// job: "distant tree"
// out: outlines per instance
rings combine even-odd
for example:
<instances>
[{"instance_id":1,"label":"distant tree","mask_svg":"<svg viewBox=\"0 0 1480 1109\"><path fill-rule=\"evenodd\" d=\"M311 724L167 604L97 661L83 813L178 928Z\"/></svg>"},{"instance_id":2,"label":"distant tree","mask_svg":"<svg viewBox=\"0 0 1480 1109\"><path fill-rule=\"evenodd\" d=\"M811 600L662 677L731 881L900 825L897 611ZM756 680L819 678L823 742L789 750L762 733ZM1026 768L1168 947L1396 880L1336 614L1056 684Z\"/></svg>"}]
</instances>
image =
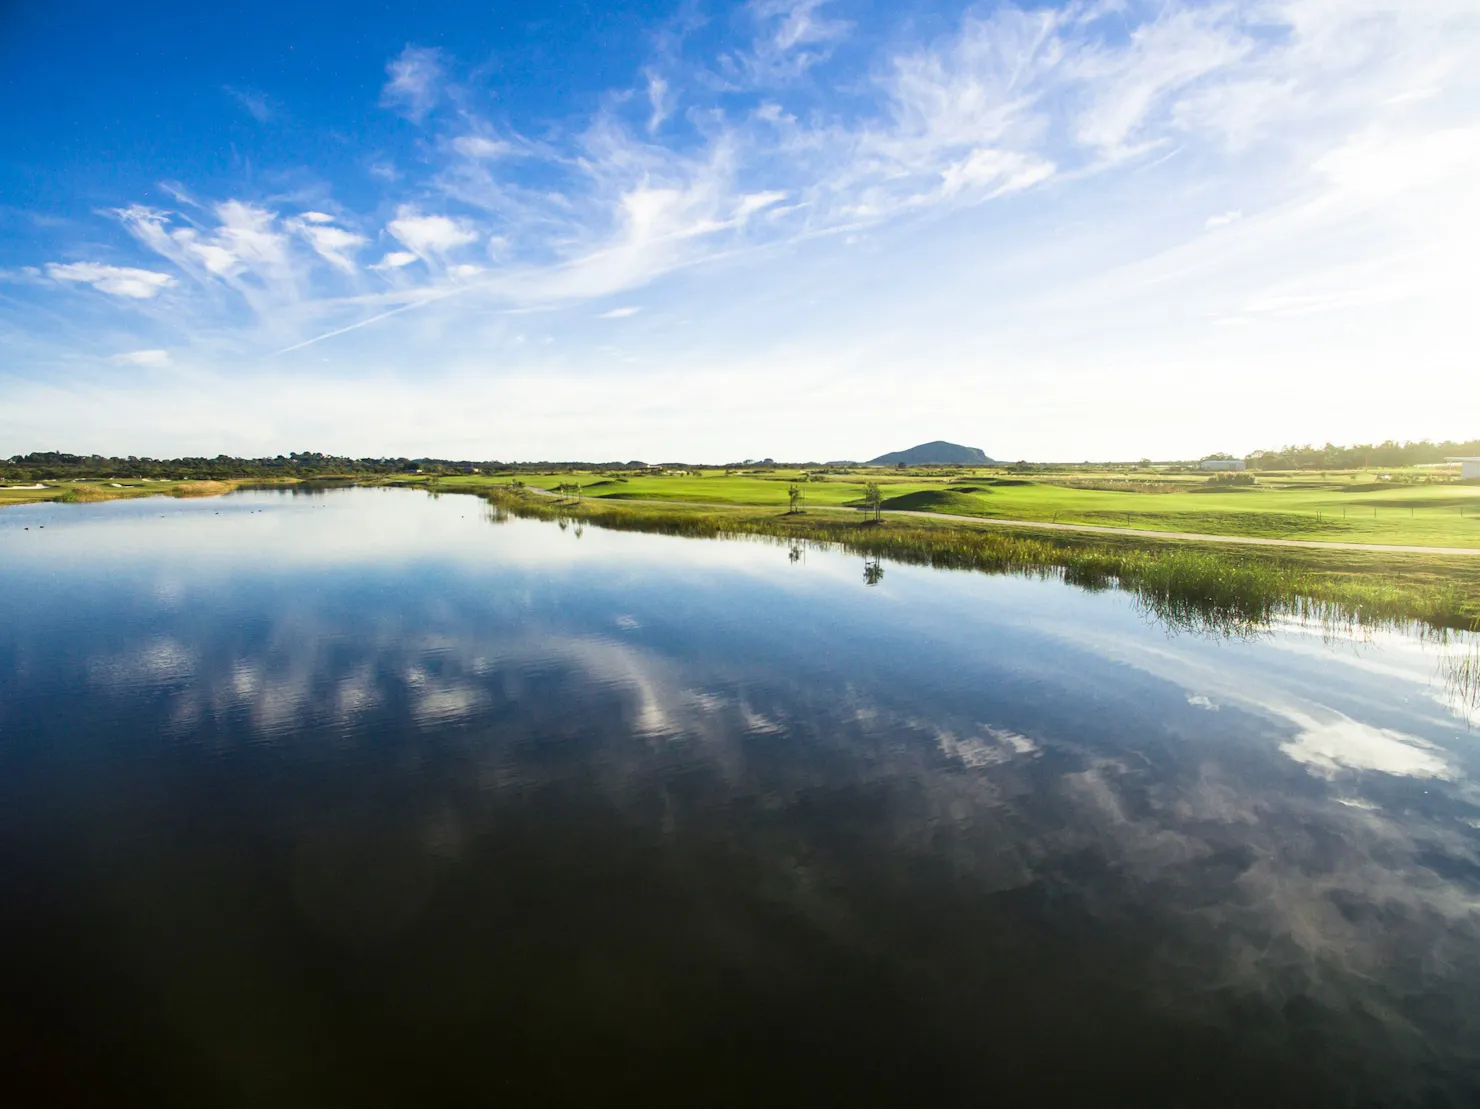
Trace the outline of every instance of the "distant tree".
<instances>
[{"instance_id":1,"label":"distant tree","mask_svg":"<svg viewBox=\"0 0 1480 1109\"><path fill-rule=\"evenodd\" d=\"M788 487L789 513L794 514L799 511L799 507L803 499L803 491L801 485L795 482L791 482Z\"/></svg>"},{"instance_id":2,"label":"distant tree","mask_svg":"<svg viewBox=\"0 0 1480 1109\"><path fill-rule=\"evenodd\" d=\"M880 521L882 517L882 502L883 498L881 487L875 482L868 482L865 487L864 502L867 509L871 514L874 521Z\"/></svg>"}]
</instances>

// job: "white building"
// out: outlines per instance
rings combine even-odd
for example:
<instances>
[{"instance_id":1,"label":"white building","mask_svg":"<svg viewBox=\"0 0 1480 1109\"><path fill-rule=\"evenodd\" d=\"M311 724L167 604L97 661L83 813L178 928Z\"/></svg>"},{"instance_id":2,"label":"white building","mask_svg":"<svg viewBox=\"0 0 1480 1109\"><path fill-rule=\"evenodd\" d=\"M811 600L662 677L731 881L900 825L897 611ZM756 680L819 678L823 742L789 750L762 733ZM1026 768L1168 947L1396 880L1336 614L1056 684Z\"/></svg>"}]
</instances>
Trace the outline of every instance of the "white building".
<instances>
[{"instance_id":1,"label":"white building","mask_svg":"<svg viewBox=\"0 0 1480 1109\"><path fill-rule=\"evenodd\" d=\"M1229 460L1207 459L1199 463L1200 469L1208 471L1243 471L1247 466L1243 460Z\"/></svg>"},{"instance_id":2,"label":"white building","mask_svg":"<svg viewBox=\"0 0 1480 1109\"><path fill-rule=\"evenodd\" d=\"M1460 463L1461 469L1460 476L1462 480L1471 480L1480 479L1480 457L1452 457L1445 460L1452 463Z\"/></svg>"}]
</instances>

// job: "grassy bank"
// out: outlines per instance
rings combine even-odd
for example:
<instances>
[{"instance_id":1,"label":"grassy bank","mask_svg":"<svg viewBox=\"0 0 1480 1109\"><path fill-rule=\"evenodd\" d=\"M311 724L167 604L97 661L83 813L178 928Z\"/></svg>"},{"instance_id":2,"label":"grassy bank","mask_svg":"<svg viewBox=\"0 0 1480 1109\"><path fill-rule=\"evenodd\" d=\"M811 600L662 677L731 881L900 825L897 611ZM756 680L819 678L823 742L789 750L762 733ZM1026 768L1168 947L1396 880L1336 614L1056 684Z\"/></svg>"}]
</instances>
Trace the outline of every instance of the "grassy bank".
<instances>
[{"instance_id":1,"label":"grassy bank","mask_svg":"<svg viewBox=\"0 0 1480 1109\"><path fill-rule=\"evenodd\" d=\"M1131 593L1153 614L1172 626L1246 633L1267 626L1277 618L1296 617L1360 630L1416 623L1435 629L1473 629L1480 620L1480 560L1291 549L1272 553L1204 544L987 528L961 522L890 518L877 523L835 514L790 514L772 509L637 505L608 500L560 500L502 487L485 487L479 492L497 506L522 516L579 520L606 527L697 537L759 536L827 544L865 556L940 567L1056 577L1089 590L1118 587Z\"/></svg>"},{"instance_id":2,"label":"grassy bank","mask_svg":"<svg viewBox=\"0 0 1480 1109\"><path fill-rule=\"evenodd\" d=\"M154 481L136 480L119 481L95 480L38 483L18 488L0 488L0 507L15 504L46 502L71 503L96 503L115 500L164 495L180 498L216 496L231 492L245 484L261 484L260 479L226 479L222 480L158 480ZM290 479L273 483L292 483Z\"/></svg>"}]
</instances>

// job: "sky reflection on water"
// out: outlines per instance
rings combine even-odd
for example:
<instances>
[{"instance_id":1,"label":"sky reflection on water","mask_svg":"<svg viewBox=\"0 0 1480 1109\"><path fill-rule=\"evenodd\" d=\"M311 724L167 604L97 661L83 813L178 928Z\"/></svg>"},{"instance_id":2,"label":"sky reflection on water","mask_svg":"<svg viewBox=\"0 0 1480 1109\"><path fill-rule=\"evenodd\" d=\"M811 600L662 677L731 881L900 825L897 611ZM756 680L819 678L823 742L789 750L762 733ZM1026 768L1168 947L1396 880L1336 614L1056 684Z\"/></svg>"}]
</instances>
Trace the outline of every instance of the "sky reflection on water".
<instances>
[{"instance_id":1,"label":"sky reflection on water","mask_svg":"<svg viewBox=\"0 0 1480 1109\"><path fill-rule=\"evenodd\" d=\"M477 1096L557 1103L638 1093L658 1103L936 1099L961 1104L1077 1095L1154 1104L1239 1104L1264 1096L1347 1104L1465 1104L1480 1096L1480 809L1474 739L1439 680L1438 647L1391 635L1354 647L1293 627L1251 642L1168 635L1123 596L1026 579L893 566L868 587L860 558L757 542L698 541L489 519L475 498L358 490L13 509L0 513L0 890L8 899L5 956L47 1013L20 1038L23 1078L63 1072L82 1097L126 1078L157 1103L387 1104Z\"/></svg>"}]
</instances>

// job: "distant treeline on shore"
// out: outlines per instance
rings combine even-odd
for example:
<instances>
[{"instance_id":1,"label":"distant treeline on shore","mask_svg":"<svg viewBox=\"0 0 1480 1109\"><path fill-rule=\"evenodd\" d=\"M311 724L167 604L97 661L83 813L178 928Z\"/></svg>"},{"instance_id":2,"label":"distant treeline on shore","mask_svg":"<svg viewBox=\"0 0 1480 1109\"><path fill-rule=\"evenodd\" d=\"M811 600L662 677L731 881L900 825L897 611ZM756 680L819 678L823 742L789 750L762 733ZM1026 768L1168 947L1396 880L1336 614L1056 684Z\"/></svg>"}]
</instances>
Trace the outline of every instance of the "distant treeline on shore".
<instances>
[{"instance_id":1,"label":"distant treeline on shore","mask_svg":"<svg viewBox=\"0 0 1480 1109\"><path fill-rule=\"evenodd\" d=\"M0 464L0 480L63 480L98 477L122 477L185 480L205 480L248 477L275 478L326 478L340 476L415 474L445 475L499 472L535 472L557 470L615 471L648 469L644 461L577 462L572 461L505 462L396 457L356 458L301 451L272 457L244 458L225 455L168 459L73 454L51 451L12 456ZM1480 456L1480 439L1461 442L1397 441L1349 446L1294 446L1252 452L1243 459L1253 470L1331 470L1399 467L1439 463L1452 456ZM785 466L768 459L761 463L730 464L740 468L772 469ZM1012 468L1039 469L1051 466L1046 463L1002 464ZM1094 469L1137 465L1132 463L1076 464ZM662 464L667 469L686 465L678 462ZM827 465L855 467L857 463L831 463ZM819 467L819 463L797 463L805 467ZM1222 454L1207 457L1227 459L1234 456Z\"/></svg>"},{"instance_id":2,"label":"distant treeline on shore","mask_svg":"<svg viewBox=\"0 0 1480 1109\"><path fill-rule=\"evenodd\" d=\"M645 462L578 463L556 462L514 463L423 458L355 458L302 451L273 457L243 458L225 455L168 459L71 454L62 452L36 452L0 461L0 479L63 480L96 477L120 477L186 480L205 480L247 477L276 478L325 478L343 476L414 474L452 475L465 473L560 469L564 468L607 469L646 468Z\"/></svg>"},{"instance_id":3,"label":"distant treeline on shore","mask_svg":"<svg viewBox=\"0 0 1480 1109\"><path fill-rule=\"evenodd\" d=\"M1322 447L1310 446L1287 446L1278 450L1262 450L1253 452L1244 459L1250 468L1269 470L1324 470L1411 466L1439 463L1452 456L1480 456L1480 439L1461 442L1447 441L1436 443L1430 441L1404 442L1387 441L1374 445L1336 446L1329 443Z\"/></svg>"}]
</instances>

